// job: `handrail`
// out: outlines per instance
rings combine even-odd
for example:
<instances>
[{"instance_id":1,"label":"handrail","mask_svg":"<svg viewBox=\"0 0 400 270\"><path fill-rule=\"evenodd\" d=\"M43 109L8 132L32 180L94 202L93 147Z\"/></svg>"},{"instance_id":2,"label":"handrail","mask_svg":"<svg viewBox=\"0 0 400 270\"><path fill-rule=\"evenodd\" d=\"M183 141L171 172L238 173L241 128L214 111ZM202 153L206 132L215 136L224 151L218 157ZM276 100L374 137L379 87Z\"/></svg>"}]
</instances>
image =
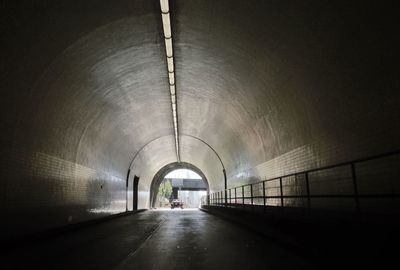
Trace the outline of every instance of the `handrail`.
<instances>
[{"instance_id":1,"label":"handrail","mask_svg":"<svg viewBox=\"0 0 400 270\"><path fill-rule=\"evenodd\" d=\"M214 205L228 207L238 207L253 206L258 205L263 206L265 211L269 199L275 199L281 202L273 205L276 206L285 207L285 199L307 199L306 207L311 209L311 200L317 198L353 198L356 212L361 212L360 202L360 198L400 198L400 193L394 193L359 194L358 188L357 177L356 164L389 157L400 154L400 150L396 150L387 153L335 164L288 174L279 177L275 177L252 183L242 185L212 193L203 197L202 200L202 205ZM309 177L312 173L347 166L349 166L349 180L351 177L353 189L351 193L335 194L311 194L310 187ZM296 195L285 195L283 181L284 178L303 175L304 179L294 178L296 182L304 180L304 188L306 194ZM278 195L266 195L266 182L279 181L280 184L268 189L272 189L279 190ZM262 185L262 195L254 195L254 187L258 185ZM254 203L255 199L262 199L264 203ZM250 196L245 195L245 188L250 195ZM240 189L240 194L237 193Z\"/></svg>"}]
</instances>

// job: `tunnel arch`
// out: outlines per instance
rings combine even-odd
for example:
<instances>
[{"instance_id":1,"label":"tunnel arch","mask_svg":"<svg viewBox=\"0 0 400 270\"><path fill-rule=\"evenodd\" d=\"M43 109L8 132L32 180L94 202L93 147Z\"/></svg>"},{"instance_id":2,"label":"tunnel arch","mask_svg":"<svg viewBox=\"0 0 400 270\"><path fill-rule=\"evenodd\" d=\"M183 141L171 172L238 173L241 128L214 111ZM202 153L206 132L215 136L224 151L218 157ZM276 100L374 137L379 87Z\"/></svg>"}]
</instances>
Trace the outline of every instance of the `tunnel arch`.
<instances>
[{"instance_id":1,"label":"tunnel arch","mask_svg":"<svg viewBox=\"0 0 400 270\"><path fill-rule=\"evenodd\" d=\"M203 149L203 151L207 151L213 156L213 160L217 161L217 165L215 166L215 170L222 172L222 176L221 180L225 181L223 187L226 188L227 182L225 166L220 156L213 146L212 146L204 140L195 136L188 134L180 134L179 136L181 141L186 145L188 144L187 141L193 140L200 144L194 149ZM128 171L139 171L140 175L140 170L135 163L136 159L140 159L140 154L146 154L146 148L151 148L152 146L163 145L165 141L171 139L172 135L164 135L152 139L146 143L141 147L137 150L133 156L129 166ZM197 162L192 157L188 156L188 151L194 151L193 149L187 150L184 146L182 149L184 159L183 162L187 164L191 164L197 168L200 166L194 162ZM208 174L205 172L201 172L205 175ZM221 183L216 183L220 186L222 186ZM159 170L162 166L156 169ZM140 160L138 163L140 164Z\"/></svg>"},{"instance_id":2,"label":"tunnel arch","mask_svg":"<svg viewBox=\"0 0 400 270\"><path fill-rule=\"evenodd\" d=\"M205 183L207 187L207 194L209 191L209 183L206 177L202 171L197 167L192 164L185 162L175 162L167 165L162 168L155 174L151 183L150 192L150 208L153 208L156 202L157 195L159 186L167 174L175 170L180 169L186 169L191 170L197 173L202 179Z\"/></svg>"}]
</instances>

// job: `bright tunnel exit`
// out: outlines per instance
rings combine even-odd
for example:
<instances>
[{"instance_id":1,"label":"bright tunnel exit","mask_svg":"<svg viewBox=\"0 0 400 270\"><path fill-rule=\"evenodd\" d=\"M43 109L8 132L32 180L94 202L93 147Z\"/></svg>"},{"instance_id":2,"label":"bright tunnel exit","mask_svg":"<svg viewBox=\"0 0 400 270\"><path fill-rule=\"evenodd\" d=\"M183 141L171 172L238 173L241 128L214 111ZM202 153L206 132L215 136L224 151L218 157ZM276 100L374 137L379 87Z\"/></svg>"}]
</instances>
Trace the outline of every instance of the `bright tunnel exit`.
<instances>
[{"instance_id":1,"label":"bright tunnel exit","mask_svg":"<svg viewBox=\"0 0 400 270\"><path fill-rule=\"evenodd\" d=\"M167 174L161 182L158 190L155 208L170 209L183 209L198 208L200 205L202 196L207 195L207 184L198 173L188 169L176 169Z\"/></svg>"}]
</instances>

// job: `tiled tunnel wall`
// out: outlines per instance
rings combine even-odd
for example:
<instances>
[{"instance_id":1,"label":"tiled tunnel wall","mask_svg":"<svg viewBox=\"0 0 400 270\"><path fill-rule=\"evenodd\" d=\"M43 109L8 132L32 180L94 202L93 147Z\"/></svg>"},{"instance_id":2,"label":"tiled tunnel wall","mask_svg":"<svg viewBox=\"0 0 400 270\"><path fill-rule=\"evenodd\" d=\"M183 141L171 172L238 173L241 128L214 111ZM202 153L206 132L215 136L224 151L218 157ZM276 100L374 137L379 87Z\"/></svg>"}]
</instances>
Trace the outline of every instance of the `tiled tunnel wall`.
<instances>
[{"instance_id":1,"label":"tiled tunnel wall","mask_svg":"<svg viewBox=\"0 0 400 270\"><path fill-rule=\"evenodd\" d=\"M122 212L126 210L126 201L125 180L109 173L94 169L40 152L32 153L23 149L15 150L8 154L8 159L1 159L2 185L2 204L3 216L1 226L3 232L7 234L14 233L28 233L71 224ZM15 197L16 193L21 195Z\"/></svg>"}]
</instances>

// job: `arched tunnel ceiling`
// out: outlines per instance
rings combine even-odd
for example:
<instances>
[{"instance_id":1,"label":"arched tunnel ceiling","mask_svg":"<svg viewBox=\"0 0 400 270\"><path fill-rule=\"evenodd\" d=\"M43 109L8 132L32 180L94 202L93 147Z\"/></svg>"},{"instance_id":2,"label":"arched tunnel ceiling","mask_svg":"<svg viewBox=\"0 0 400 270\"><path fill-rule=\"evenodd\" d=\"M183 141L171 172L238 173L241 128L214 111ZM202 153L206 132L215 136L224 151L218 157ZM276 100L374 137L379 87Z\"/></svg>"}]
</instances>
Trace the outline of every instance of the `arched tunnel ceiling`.
<instances>
[{"instance_id":1,"label":"arched tunnel ceiling","mask_svg":"<svg viewBox=\"0 0 400 270\"><path fill-rule=\"evenodd\" d=\"M232 185L264 176L264 172L257 173L259 166L286 153L314 143L346 145L350 142L364 140L366 132L382 133L393 128L393 121L381 122L379 132L370 123L384 118L397 119L399 94L393 88L398 79L390 64L385 66L380 63L392 63L394 52L390 32L394 18L389 16L377 26L369 18L382 7L369 6L359 12L357 5L343 1L323 5L318 1L217 1L182 0L170 2L176 71L178 113L182 161L190 163L201 169L209 179L211 190L223 188L222 169L213 152L202 143L184 136L186 134L200 138L215 148L224 162ZM14 85L4 102L10 116L5 127L13 143L12 147L28 148L96 169L108 172L123 179L135 153L144 149L132 165L132 170L141 177L144 190L148 189L151 179L160 168L176 160L159 1L143 1L85 1L76 5L69 2L35 4L29 9L9 13L5 18L14 20L14 32L5 33L13 47L4 62L10 68L4 79L5 86ZM160 137L146 148L143 146ZM19 131L23 129L29 138Z\"/></svg>"}]
</instances>

